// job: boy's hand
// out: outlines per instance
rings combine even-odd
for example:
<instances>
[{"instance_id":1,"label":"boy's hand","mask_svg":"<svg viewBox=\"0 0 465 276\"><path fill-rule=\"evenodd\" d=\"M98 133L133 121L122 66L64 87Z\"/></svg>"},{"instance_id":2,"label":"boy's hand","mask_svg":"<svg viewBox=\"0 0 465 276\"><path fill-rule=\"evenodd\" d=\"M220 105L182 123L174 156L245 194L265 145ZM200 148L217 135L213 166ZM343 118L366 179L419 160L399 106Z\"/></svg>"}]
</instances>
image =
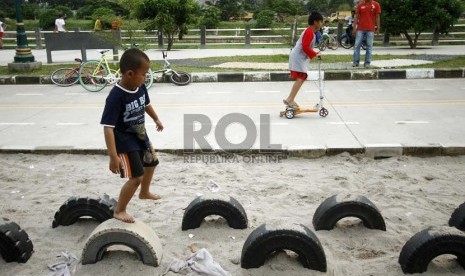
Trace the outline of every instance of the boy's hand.
<instances>
[{"instance_id":1,"label":"boy's hand","mask_svg":"<svg viewBox=\"0 0 465 276\"><path fill-rule=\"evenodd\" d=\"M122 168L122 164L120 158L117 156L113 157L110 157L110 159L109 168L112 173L119 174L121 172Z\"/></svg>"},{"instance_id":2,"label":"boy's hand","mask_svg":"<svg viewBox=\"0 0 465 276\"><path fill-rule=\"evenodd\" d=\"M156 127L157 131L161 132L162 130L163 132L164 127L160 120L155 120Z\"/></svg>"}]
</instances>

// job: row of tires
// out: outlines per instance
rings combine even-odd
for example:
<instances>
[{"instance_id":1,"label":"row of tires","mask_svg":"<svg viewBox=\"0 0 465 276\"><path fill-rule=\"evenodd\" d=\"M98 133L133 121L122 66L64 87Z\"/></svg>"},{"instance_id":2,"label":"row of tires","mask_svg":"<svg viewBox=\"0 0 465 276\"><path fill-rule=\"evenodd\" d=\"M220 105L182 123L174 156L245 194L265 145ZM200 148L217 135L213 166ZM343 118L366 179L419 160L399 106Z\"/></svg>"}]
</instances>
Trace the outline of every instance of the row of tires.
<instances>
[{"instance_id":1,"label":"row of tires","mask_svg":"<svg viewBox=\"0 0 465 276\"><path fill-rule=\"evenodd\" d=\"M162 255L162 248L157 236L150 227L140 222L133 224L122 223L112 218L117 201L106 195L98 199L72 197L67 200L56 213L51 227L72 225L81 217L91 217L103 223L94 230L85 245L82 258L83 264L94 263L100 260L109 246L113 244L123 244L133 249L145 264L157 266ZM325 253L316 235L308 228L301 224L293 224L273 225L263 224L250 233L243 246L241 257L241 268L256 268L262 266L272 253L286 249L298 253L300 261L304 267L324 272L327 268ZM412 236L403 247L398 260L404 273L420 273L426 271L429 262L438 256L445 254L456 255L458 263L465 268L465 234L460 231L465 231L465 202L452 213L449 223L450 227L439 227L426 229ZM386 227L383 217L374 203L364 196L334 195L322 202L315 212L312 223L316 231L333 229L339 220L346 217L358 217L367 228L385 231ZM201 196L194 199L185 210L181 227L183 231L200 227L205 217L212 215L222 216L233 229L246 229L248 225L247 215L242 205L233 197L217 196ZM26 232L13 222L0 225L0 252L5 261L26 262L32 254L33 246Z\"/></svg>"}]
</instances>

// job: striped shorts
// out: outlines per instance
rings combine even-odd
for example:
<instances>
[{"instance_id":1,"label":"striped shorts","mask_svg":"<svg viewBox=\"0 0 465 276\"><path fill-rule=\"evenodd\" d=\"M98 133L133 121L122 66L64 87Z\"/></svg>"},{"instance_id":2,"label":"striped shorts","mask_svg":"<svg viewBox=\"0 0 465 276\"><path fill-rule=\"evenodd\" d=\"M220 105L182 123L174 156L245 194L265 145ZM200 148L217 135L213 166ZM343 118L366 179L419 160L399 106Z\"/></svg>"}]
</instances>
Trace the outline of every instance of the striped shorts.
<instances>
[{"instance_id":1,"label":"striped shorts","mask_svg":"<svg viewBox=\"0 0 465 276\"><path fill-rule=\"evenodd\" d=\"M159 161L156 153L153 149L149 149L145 151L139 151L123 153L119 153L118 155L122 163L121 178L134 178L142 176L144 173L144 167L156 167L159 163Z\"/></svg>"}]
</instances>

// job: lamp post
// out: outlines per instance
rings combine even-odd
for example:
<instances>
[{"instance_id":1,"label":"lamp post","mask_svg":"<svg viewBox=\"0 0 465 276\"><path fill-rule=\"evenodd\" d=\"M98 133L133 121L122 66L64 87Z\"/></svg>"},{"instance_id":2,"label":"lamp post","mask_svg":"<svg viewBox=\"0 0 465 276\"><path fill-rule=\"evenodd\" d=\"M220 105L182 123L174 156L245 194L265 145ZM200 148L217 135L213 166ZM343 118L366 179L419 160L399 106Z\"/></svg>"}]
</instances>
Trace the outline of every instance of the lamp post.
<instances>
[{"instance_id":1,"label":"lamp post","mask_svg":"<svg viewBox=\"0 0 465 276\"><path fill-rule=\"evenodd\" d=\"M26 33L24 27L21 5L22 5L22 0L15 0L16 20L16 37L17 43L16 54L14 57L14 62L8 64L8 68L12 71L30 71L36 68L40 68L42 64L41 62L35 62L35 59L28 45Z\"/></svg>"}]
</instances>

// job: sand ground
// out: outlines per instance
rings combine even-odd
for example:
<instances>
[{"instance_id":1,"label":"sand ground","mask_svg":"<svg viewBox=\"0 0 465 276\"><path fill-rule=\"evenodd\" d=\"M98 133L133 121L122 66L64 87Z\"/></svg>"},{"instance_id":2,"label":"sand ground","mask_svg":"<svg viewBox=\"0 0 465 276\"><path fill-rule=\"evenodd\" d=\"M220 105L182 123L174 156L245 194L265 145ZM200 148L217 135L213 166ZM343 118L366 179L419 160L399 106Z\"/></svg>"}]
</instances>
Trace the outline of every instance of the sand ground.
<instances>
[{"instance_id":1,"label":"sand ground","mask_svg":"<svg viewBox=\"0 0 465 276\"><path fill-rule=\"evenodd\" d=\"M402 156L379 160L345 154L317 159L290 158L278 162L252 163L240 157L233 163L217 163L187 162L180 156L162 154L151 189L163 197L156 202L133 198L129 205L128 211L153 228L162 242L164 254L161 265L155 268L142 264L132 252L119 250L128 248L112 247L113 251L94 265L76 264L75 275L161 275L173 259L184 259L189 253L187 246L192 244L197 248L205 247L226 271L236 275L403 275L397 260L402 247L412 235L430 226L446 225L454 209L464 201L465 169L465 156L424 158ZM80 258L85 241L99 222L92 220L81 220L70 226L50 227L55 213L69 196L98 197L106 193L116 199L123 181L108 171L108 158L103 155L82 155L62 154L56 155L0 154L0 202L1 223L7 220L15 221L27 232L34 245L34 253L26 264L6 263L0 258L0 275L52 275L46 265L57 262L57 255L66 250ZM315 231L325 251L328 267L327 274L302 268L294 253L276 253L261 268L245 270L240 267L240 259L243 243L251 232L262 223L273 224L282 222L303 224L313 231L312 218L316 209L323 200L339 192L364 195L377 205L385 220L388 231L368 230L357 218L347 218L340 221L333 231ZM187 205L199 194L207 194L212 183L219 186L219 194L232 196L242 203L248 215L249 227L245 230L230 229L222 217L208 217L198 230L181 231L182 216ZM435 258L424 275L463 275L464 271L455 260L454 256L447 255ZM178 275L171 272L166 275Z\"/></svg>"}]
</instances>

